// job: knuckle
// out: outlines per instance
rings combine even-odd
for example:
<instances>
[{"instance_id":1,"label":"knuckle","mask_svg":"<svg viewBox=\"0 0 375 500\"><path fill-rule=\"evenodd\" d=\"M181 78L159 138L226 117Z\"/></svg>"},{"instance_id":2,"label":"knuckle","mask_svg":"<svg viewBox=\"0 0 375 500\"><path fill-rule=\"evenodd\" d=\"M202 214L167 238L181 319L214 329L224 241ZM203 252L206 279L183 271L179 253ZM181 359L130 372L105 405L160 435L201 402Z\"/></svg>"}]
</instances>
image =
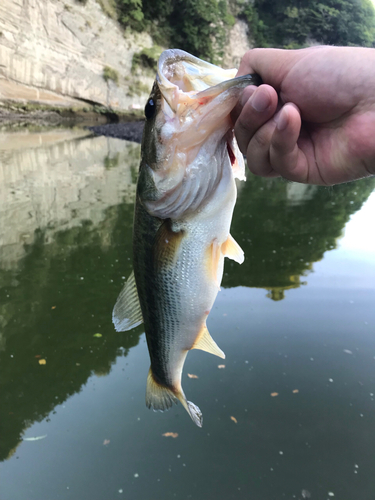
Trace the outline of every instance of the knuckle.
<instances>
[{"instance_id":1,"label":"knuckle","mask_svg":"<svg viewBox=\"0 0 375 500\"><path fill-rule=\"evenodd\" d=\"M251 141L252 144L251 144L253 148L260 150L265 150L269 148L270 144L269 136L264 131L260 130L255 134L254 135Z\"/></svg>"}]
</instances>

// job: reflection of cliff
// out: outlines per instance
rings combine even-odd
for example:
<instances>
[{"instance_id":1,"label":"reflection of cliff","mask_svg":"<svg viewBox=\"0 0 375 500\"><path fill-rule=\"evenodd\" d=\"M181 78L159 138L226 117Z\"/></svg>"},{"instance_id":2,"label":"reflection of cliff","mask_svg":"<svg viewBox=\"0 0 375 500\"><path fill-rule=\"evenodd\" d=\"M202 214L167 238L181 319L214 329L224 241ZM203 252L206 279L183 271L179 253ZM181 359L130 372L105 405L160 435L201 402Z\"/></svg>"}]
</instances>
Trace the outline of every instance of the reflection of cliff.
<instances>
[{"instance_id":1,"label":"reflection of cliff","mask_svg":"<svg viewBox=\"0 0 375 500\"><path fill-rule=\"evenodd\" d=\"M269 180L253 177L245 184L239 194L232 226L232 233L245 252L245 262L240 266L228 261L223 286L239 286L260 287L269 290L268 296L274 300L281 300L284 296L284 290L301 286L300 278L310 271L314 262L321 260L325 251L336 248L336 242L351 214L358 210L375 187L375 179L368 179L329 188L288 183L279 179Z\"/></svg>"},{"instance_id":2,"label":"reflection of cliff","mask_svg":"<svg viewBox=\"0 0 375 500\"><path fill-rule=\"evenodd\" d=\"M114 139L101 137L84 138L87 132L59 130L53 132L17 134L1 134L0 139L0 236L0 269L12 268L25 252L25 244L33 244L36 229L44 229L46 242L53 237L54 232L80 225L83 220L89 220L95 225L101 220L106 207L117 204L123 200L131 200L134 193L134 173L138 170L139 145ZM117 165L122 168L110 168Z\"/></svg>"},{"instance_id":3,"label":"reflection of cliff","mask_svg":"<svg viewBox=\"0 0 375 500\"><path fill-rule=\"evenodd\" d=\"M80 389L90 375L108 373L117 356L126 355L130 347L138 344L141 328L134 332L121 334L114 332L111 322L111 311L125 275L130 273L130 247L133 215L134 165L138 165L138 146L119 141L100 138L64 141L50 147L1 152L1 181L0 310L0 460L4 460L20 440L23 432L31 423L46 417L54 408ZM39 365L39 359L46 359L46 365ZM93 337L94 333L102 333L102 338Z\"/></svg>"}]
</instances>

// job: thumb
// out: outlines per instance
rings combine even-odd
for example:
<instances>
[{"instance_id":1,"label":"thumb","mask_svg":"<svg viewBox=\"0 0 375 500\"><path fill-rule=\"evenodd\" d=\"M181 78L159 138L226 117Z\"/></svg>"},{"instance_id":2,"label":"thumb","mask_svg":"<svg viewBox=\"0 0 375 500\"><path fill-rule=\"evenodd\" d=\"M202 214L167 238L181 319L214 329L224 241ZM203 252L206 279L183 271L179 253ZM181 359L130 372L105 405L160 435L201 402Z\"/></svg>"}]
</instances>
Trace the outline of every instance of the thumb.
<instances>
[{"instance_id":1,"label":"thumb","mask_svg":"<svg viewBox=\"0 0 375 500\"><path fill-rule=\"evenodd\" d=\"M246 52L241 61L237 75L238 76L242 76L251 73L258 73L261 77L263 82L270 85L279 91L282 83L287 73L300 55L300 51L296 50L270 49L260 49L252 49Z\"/></svg>"}]
</instances>

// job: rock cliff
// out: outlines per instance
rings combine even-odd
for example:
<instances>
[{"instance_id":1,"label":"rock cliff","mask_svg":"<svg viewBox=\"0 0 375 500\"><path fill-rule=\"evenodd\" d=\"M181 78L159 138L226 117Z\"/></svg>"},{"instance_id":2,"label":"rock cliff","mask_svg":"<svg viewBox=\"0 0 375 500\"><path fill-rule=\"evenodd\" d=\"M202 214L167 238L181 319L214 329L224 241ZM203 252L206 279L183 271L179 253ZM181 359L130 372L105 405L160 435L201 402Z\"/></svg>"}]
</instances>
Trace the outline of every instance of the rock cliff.
<instances>
[{"instance_id":1,"label":"rock cliff","mask_svg":"<svg viewBox=\"0 0 375 500\"><path fill-rule=\"evenodd\" d=\"M134 35L128 33L124 39L124 33L117 23L103 12L101 6L94 0L88 0L84 6L72 0L0 0L0 100L12 100L42 104L68 106L84 106L88 103L97 104L117 110L125 110L143 106L147 90L152 86L152 77L142 77L142 86L131 73L132 60L134 53L152 45L152 39L146 34ZM117 84L112 78L104 79L105 67L111 69L118 78Z\"/></svg>"},{"instance_id":2,"label":"rock cliff","mask_svg":"<svg viewBox=\"0 0 375 500\"><path fill-rule=\"evenodd\" d=\"M74 0L0 0L0 104L5 102L34 103L41 105L71 107L84 107L90 104L97 104L118 111L125 111L142 108L153 83L152 73L138 69L136 75L132 73L133 54L145 48L151 48L153 44L151 37L147 33L137 34L125 32L116 21L108 16L96 0L88 0L85 4ZM238 21L229 33L228 50L223 62L227 68L238 64L241 56L248 47L245 23Z\"/></svg>"}]
</instances>

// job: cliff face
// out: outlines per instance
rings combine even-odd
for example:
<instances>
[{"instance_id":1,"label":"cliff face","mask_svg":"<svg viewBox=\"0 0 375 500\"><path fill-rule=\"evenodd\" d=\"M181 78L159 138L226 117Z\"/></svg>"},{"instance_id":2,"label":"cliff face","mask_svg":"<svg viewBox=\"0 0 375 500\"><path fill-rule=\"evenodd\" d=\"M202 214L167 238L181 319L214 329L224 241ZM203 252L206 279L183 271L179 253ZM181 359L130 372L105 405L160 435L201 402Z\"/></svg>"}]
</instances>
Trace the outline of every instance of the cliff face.
<instances>
[{"instance_id":1,"label":"cliff face","mask_svg":"<svg viewBox=\"0 0 375 500\"><path fill-rule=\"evenodd\" d=\"M147 34L135 35L127 34L126 39L118 24L107 16L95 0L90 0L83 6L73 0L0 0L0 100L34 101L43 104L70 106L85 105L87 101L120 110L124 110L143 106L147 93L147 87L151 88L152 78L142 77L143 91L138 82L131 74L132 55L143 48L152 46L152 40ZM118 74L118 83L103 78L103 71L106 66L112 68Z\"/></svg>"},{"instance_id":2,"label":"cliff face","mask_svg":"<svg viewBox=\"0 0 375 500\"><path fill-rule=\"evenodd\" d=\"M153 41L147 33L135 34L124 32L117 22L104 13L99 3L95 0L89 0L84 4L74 0L0 0L0 104L5 101L69 107L83 107L94 103L120 111L126 111L143 107L153 83L153 76L138 68L135 76L131 71L133 55L143 49L152 47ZM249 48L245 22L238 21L229 34L227 54L224 59L224 66L229 67L237 66L242 55ZM114 79L104 79L104 70L107 67L111 68Z\"/></svg>"}]
</instances>

